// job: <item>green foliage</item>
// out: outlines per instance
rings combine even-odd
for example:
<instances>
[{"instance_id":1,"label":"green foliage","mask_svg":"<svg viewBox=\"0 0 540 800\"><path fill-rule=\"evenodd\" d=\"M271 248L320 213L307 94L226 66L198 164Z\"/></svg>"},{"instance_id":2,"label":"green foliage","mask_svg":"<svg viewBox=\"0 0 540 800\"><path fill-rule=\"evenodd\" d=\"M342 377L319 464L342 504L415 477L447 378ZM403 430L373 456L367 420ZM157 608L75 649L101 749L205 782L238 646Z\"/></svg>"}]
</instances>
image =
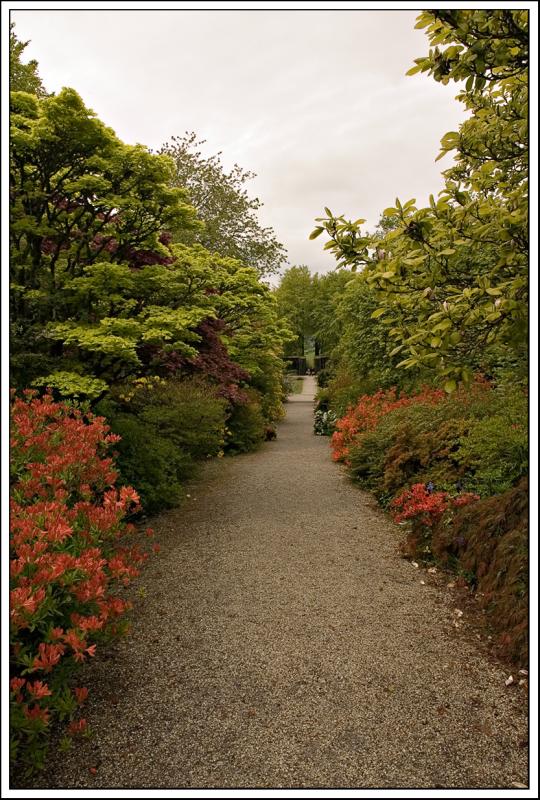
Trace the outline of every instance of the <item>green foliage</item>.
<instances>
[{"instance_id":1,"label":"green foliage","mask_svg":"<svg viewBox=\"0 0 540 800\"><path fill-rule=\"evenodd\" d=\"M256 269L260 277L276 273L285 260L286 250L276 239L272 229L261 227L257 218L258 212L262 204L258 198L249 198L244 184L256 176L237 165L229 172L225 171L220 159L221 153L205 158L198 148L205 144L204 140L198 141L195 133L188 133L181 138L173 137L171 142L165 144L160 152L172 158L174 165L172 185L187 189L191 202L197 210L199 218L204 221L204 228L196 232L183 230L177 233L176 240L187 244L199 243L209 250L218 252L223 256L236 259Z\"/></svg>"},{"instance_id":2,"label":"green foliage","mask_svg":"<svg viewBox=\"0 0 540 800\"><path fill-rule=\"evenodd\" d=\"M10 28L9 51L9 78L11 91L24 92L32 94L41 97L47 94L38 73L38 65L36 60L32 60L26 63L21 62L22 53L30 42L21 42L17 37L14 30L15 26L12 22Z\"/></svg>"},{"instance_id":3,"label":"green foliage","mask_svg":"<svg viewBox=\"0 0 540 800\"><path fill-rule=\"evenodd\" d=\"M156 307L160 298L153 297L147 276L134 275L142 263L165 265L172 259L170 251L159 241L164 226L195 225L194 210L184 202L185 194L167 185L173 167L166 157L151 155L143 146L125 146L84 104L75 91L65 88L59 95L39 100L29 94L11 93L11 284L14 348L21 361L28 352L65 357L68 372L82 359L99 378L102 373L129 373L139 362L135 346L138 341L166 340L185 345L187 328L199 320L175 308L165 319ZM15 371L14 381L22 380Z\"/></svg>"},{"instance_id":4,"label":"green foliage","mask_svg":"<svg viewBox=\"0 0 540 800\"><path fill-rule=\"evenodd\" d=\"M114 391L116 401L106 400L98 405L99 413L106 415L113 432L123 437L117 445L118 454L117 463L123 479L131 482L138 488L145 511L151 514L178 504L183 495L182 485L196 474L198 463L209 457L219 454L224 444L226 402L216 397L213 388L203 382L194 380L187 381L151 379L144 378Z\"/></svg>"},{"instance_id":5,"label":"green foliage","mask_svg":"<svg viewBox=\"0 0 540 800\"><path fill-rule=\"evenodd\" d=\"M433 482L439 489L452 491L457 482L466 489L482 496L502 493L527 474L528 464L527 437L527 398L521 389L492 389L482 383L467 391L461 391L436 404L421 401L393 410L382 417L374 429L362 435L349 452L350 473L364 488L373 490L384 504L402 490L416 483Z\"/></svg>"},{"instance_id":6,"label":"green foliage","mask_svg":"<svg viewBox=\"0 0 540 800\"><path fill-rule=\"evenodd\" d=\"M504 389L497 393L497 399L493 406L492 413L478 419L465 436L461 436L456 457L459 463L465 466L478 493L485 496L504 492L516 484L518 480L528 472L528 431L527 426L528 412L526 395L519 389Z\"/></svg>"},{"instance_id":7,"label":"green foliage","mask_svg":"<svg viewBox=\"0 0 540 800\"><path fill-rule=\"evenodd\" d=\"M313 334L313 303L312 276L307 266L293 266L284 272L279 285L275 291L279 316L293 333L294 337L288 344L286 350L286 355L305 355L306 340Z\"/></svg>"},{"instance_id":8,"label":"green foliage","mask_svg":"<svg viewBox=\"0 0 540 800\"><path fill-rule=\"evenodd\" d=\"M325 230L329 237L325 247L335 254L340 264L363 270L379 301L371 316L385 324L401 358L399 366L409 369L427 369L446 379L446 389L452 392L458 380L470 381L480 354L492 345L503 346L515 354L524 354L527 335L528 204L528 54L527 11L470 11L424 11L419 18L419 27L426 27L432 45L436 45L427 58L419 59L413 71L426 71L442 82L467 79L458 97L471 114L458 130L444 135L441 153L455 152L455 165L444 172L445 185L437 201L432 197L428 208L416 208L414 198L383 211L392 224L375 235L361 233L362 220L351 222L326 210L326 217L318 219L317 236ZM440 51L439 44L449 45Z\"/></svg>"},{"instance_id":9,"label":"green foliage","mask_svg":"<svg viewBox=\"0 0 540 800\"><path fill-rule=\"evenodd\" d=\"M341 367L336 370L335 375L328 382L327 389L328 407L335 413L338 418L344 415L348 407L354 404L359 396L365 393L363 382L354 377L346 367Z\"/></svg>"},{"instance_id":10,"label":"green foliage","mask_svg":"<svg viewBox=\"0 0 540 800\"><path fill-rule=\"evenodd\" d=\"M249 200L242 187L250 175L237 168L225 176L217 158L206 161L183 149L192 170L189 188L215 192L204 208L206 229L188 202L186 188L178 187L180 146L170 155L154 155L141 145L127 147L85 105L75 90L65 89L56 96L42 97L20 91L11 94L11 151L10 174L11 210L12 382L18 386L53 387L55 394L102 405L115 431L122 435L118 462L123 476L137 485L148 513L178 502L182 486L200 460L222 452L226 414L238 419L239 439L229 438L230 448L250 449L265 428L282 416L282 344L292 336L278 316L275 298L258 276L279 263L280 248L269 231L258 228L254 216L259 202ZM221 252L213 252L198 243L204 230L212 232L207 244ZM229 211L222 229L211 217ZM247 386L257 391L244 409Z\"/></svg>"},{"instance_id":11,"label":"green foliage","mask_svg":"<svg viewBox=\"0 0 540 800\"><path fill-rule=\"evenodd\" d=\"M263 414L258 392L250 391L248 402L234 407L230 416L227 421L226 451L230 453L244 453L257 449L264 440L266 429L266 423Z\"/></svg>"},{"instance_id":12,"label":"green foliage","mask_svg":"<svg viewBox=\"0 0 540 800\"><path fill-rule=\"evenodd\" d=\"M178 449L183 450L195 461L218 455L224 443L225 416L226 402L216 396L211 386L202 381L193 380L187 381L169 380L144 383L133 395L130 404L133 411L142 421L154 426L158 433L171 441Z\"/></svg>"},{"instance_id":13,"label":"green foliage","mask_svg":"<svg viewBox=\"0 0 540 800\"><path fill-rule=\"evenodd\" d=\"M31 385L46 389L48 388L57 390L61 397L92 401L97 399L108 390L108 385L102 380L78 374L78 373L59 371L34 381Z\"/></svg>"},{"instance_id":14,"label":"green foliage","mask_svg":"<svg viewBox=\"0 0 540 800\"><path fill-rule=\"evenodd\" d=\"M334 371L327 368L325 368L318 371L317 376L317 384L319 388L326 388L331 380L334 376Z\"/></svg>"},{"instance_id":15,"label":"green foliage","mask_svg":"<svg viewBox=\"0 0 540 800\"><path fill-rule=\"evenodd\" d=\"M98 404L97 408L100 414L106 415L113 432L121 437L115 448L117 453L116 462L123 482L128 482L136 486L141 499L142 506L146 513L153 514L179 504L184 495L183 482L193 475L194 465L188 454L179 450L176 445L166 437L159 434L155 427L127 411L120 411L111 401Z\"/></svg>"},{"instance_id":16,"label":"green foliage","mask_svg":"<svg viewBox=\"0 0 540 800\"><path fill-rule=\"evenodd\" d=\"M341 294L334 299L334 314L339 323L342 334L333 354L333 360L351 373L361 394L374 392L381 388L385 389L395 386L401 389L409 389L428 377L427 372L418 368L403 373L396 369L401 357L395 350L394 344L388 339L387 328L380 318L374 315L379 303L376 292L363 274L348 275L348 280Z\"/></svg>"}]
</instances>

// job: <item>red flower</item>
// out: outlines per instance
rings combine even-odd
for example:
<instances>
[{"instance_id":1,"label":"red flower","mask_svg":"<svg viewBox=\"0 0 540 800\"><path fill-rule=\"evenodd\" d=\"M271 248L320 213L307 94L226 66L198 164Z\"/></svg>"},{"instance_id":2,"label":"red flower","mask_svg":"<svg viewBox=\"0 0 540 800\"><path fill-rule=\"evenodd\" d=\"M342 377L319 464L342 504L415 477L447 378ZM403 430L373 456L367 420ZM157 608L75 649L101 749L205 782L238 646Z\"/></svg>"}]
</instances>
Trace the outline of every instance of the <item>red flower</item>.
<instances>
[{"instance_id":1,"label":"red flower","mask_svg":"<svg viewBox=\"0 0 540 800\"><path fill-rule=\"evenodd\" d=\"M86 719L81 719L77 721L75 719L69 724L68 729L69 734L74 735L78 735L83 733L87 728L87 723Z\"/></svg>"},{"instance_id":2,"label":"red flower","mask_svg":"<svg viewBox=\"0 0 540 800\"><path fill-rule=\"evenodd\" d=\"M76 697L78 704L81 705L87 699L89 692L88 688L84 687L78 687L74 689L74 693Z\"/></svg>"},{"instance_id":3,"label":"red flower","mask_svg":"<svg viewBox=\"0 0 540 800\"><path fill-rule=\"evenodd\" d=\"M16 693L20 692L20 689L24 686L26 682L26 678L18 678L16 677L11 679L10 684L11 691Z\"/></svg>"},{"instance_id":4,"label":"red flower","mask_svg":"<svg viewBox=\"0 0 540 800\"><path fill-rule=\"evenodd\" d=\"M48 724L50 716L48 709L42 709L39 705L35 705L31 707L26 707L22 710L24 714L28 720L39 720L46 725Z\"/></svg>"},{"instance_id":5,"label":"red flower","mask_svg":"<svg viewBox=\"0 0 540 800\"><path fill-rule=\"evenodd\" d=\"M35 681L34 684L28 683L26 688L29 693L37 700L50 695L51 697L52 693L48 686L41 681Z\"/></svg>"}]
</instances>

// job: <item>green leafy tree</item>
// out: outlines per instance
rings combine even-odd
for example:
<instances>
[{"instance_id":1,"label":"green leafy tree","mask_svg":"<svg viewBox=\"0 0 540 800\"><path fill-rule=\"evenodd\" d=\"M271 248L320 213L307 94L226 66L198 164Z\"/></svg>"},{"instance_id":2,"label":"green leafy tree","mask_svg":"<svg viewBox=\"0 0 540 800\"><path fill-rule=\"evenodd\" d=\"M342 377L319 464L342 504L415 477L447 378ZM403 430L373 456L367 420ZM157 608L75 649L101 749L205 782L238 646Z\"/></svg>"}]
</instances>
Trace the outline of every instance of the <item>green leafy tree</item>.
<instances>
[{"instance_id":1,"label":"green leafy tree","mask_svg":"<svg viewBox=\"0 0 540 800\"><path fill-rule=\"evenodd\" d=\"M51 386L60 394L94 402L107 397L111 388L151 376L204 376L231 405L247 400L241 389L250 385L260 393L260 411L267 421L279 417L280 407L283 342L291 335L278 317L276 301L254 266L194 243L188 245L174 241L203 229L184 189L174 186L174 164L170 156L153 154L141 145L127 146L87 108L75 90L65 88L56 96L39 97L25 92L12 92L10 185L11 229L12 380L16 386Z\"/></svg>"},{"instance_id":2,"label":"green leafy tree","mask_svg":"<svg viewBox=\"0 0 540 800\"><path fill-rule=\"evenodd\" d=\"M204 221L204 228L195 231L182 229L174 240L188 244L199 243L208 249L241 261L257 269L259 275L264 276L276 273L285 260L286 251L276 238L273 229L261 227L257 216L262 204L260 200L249 196L245 186L256 175L235 165L230 172L225 171L220 159L221 153L205 158L198 148L204 144L204 140L198 141L195 133L189 133L181 138L174 137L159 151L173 159L174 165L173 185L188 190L191 203L196 207L199 218Z\"/></svg>"},{"instance_id":3,"label":"green leafy tree","mask_svg":"<svg viewBox=\"0 0 540 800\"><path fill-rule=\"evenodd\" d=\"M17 383L50 371L55 358L78 343L73 332L74 320L88 327L85 340L88 352L112 355L129 325L133 333L135 322L126 319L144 312L147 320L145 327L155 331L162 327L176 330L194 322L191 316L178 312L165 323L156 310L136 308L136 299L125 297L137 271L146 265L167 264L174 259L167 245L172 235L166 231L179 227L197 227L195 210L187 204L185 191L169 187L173 164L166 157L153 155L141 146L126 146L88 109L74 89L64 89L56 96L41 98L22 92L11 93L10 226L13 371ZM78 277L92 284L92 293L85 296L84 305L80 305ZM129 361L136 364L137 354L130 349Z\"/></svg>"},{"instance_id":4,"label":"green leafy tree","mask_svg":"<svg viewBox=\"0 0 540 800\"><path fill-rule=\"evenodd\" d=\"M9 67L10 91L21 91L33 94L39 97L46 96L47 93L38 73L38 64L36 60L31 60L24 64L21 59L24 51L30 42L21 42L16 35L14 23L10 23L10 29L9 52Z\"/></svg>"},{"instance_id":5,"label":"green leafy tree","mask_svg":"<svg viewBox=\"0 0 540 800\"><path fill-rule=\"evenodd\" d=\"M314 332L313 309L313 291L312 276L308 267L304 265L291 267L285 271L275 292L279 314L287 326L293 333L295 339L289 343L288 354L293 355L304 355L308 337L312 336Z\"/></svg>"},{"instance_id":6,"label":"green leafy tree","mask_svg":"<svg viewBox=\"0 0 540 800\"><path fill-rule=\"evenodd\" d=\"M425 28L433 48L427 57L418 59L410 72L426 72L440 82L466 81L458 97L471 114L458 130L443 136L441 156L453 151L455 164L443 173L445 185L437 200L431 196L428 208L417 208L413 199L385 210L384 215L393 221L389 233L374 236L361 231L364 220L350 221L341 216L336 217L328 210L311 235L313 239L325 231L330 237L325 247L335 254L340 264L364 270L380 301L372 316L385 322L396 346L391 354L402 353L401 367L428 368L444 377L446 389L452 392L458 379L469 380L476 359L470 356L493 346L509 348L521 364L526 354L528 278L528 12L455 10L422 12L417 27Z\"/></svg>"},{"instance_id":7,"label":"green leafy tree","mask_svg":"<svg viewBox=\"0 0 540 800\"><path fill-rule=\"evenodd\" d=\"M316 273L312 276L312 290L311 306L312 328L318 351L323 355L330 356L340 342L343 332L342 322L337 313L337 305L347 286L353 276L346 270L340 270L320 275Z\"/></svg>"}]
</instances>

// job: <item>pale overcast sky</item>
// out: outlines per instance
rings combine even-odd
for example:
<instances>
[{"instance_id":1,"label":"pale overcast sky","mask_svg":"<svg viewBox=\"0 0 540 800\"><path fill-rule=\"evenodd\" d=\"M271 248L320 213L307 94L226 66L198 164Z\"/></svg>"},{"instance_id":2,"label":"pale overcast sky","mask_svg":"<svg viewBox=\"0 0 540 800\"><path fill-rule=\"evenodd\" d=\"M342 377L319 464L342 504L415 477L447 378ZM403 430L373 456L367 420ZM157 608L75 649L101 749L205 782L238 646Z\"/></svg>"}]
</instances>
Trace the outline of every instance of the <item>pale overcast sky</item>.
<instances>
[{"instance_id":1,"label":"pale overcast sky","mask_svg":"<svg viewBox=\"0 0 540 800\"><path fill-rule=\"evenodd\" d=\"M449 161L434 162L442 134L456 129L463 116L455 84L445 87L425 76L404 77L414 59L428 52L427 36L414 28L417 11L358 11L46 10L11 11L18 38L32 41L25 51L25 60L37 58L42 79L49 92L68 86L75 88L91 108L127 143L142 143L155 149L171 137L192 130L207 140L206 153L222 152L226 167L236 163L258 174L249 189L264 202L260 221L272 227L287 249L290 264L307 264L314 271L325 272L334 267L334 260L322 250L323 239L308 242L308 236L325 205L335 213L366 218L373 228L382 210L397 197L425 202L442 187L440 172Z\"/></svg>"}]
</instances>

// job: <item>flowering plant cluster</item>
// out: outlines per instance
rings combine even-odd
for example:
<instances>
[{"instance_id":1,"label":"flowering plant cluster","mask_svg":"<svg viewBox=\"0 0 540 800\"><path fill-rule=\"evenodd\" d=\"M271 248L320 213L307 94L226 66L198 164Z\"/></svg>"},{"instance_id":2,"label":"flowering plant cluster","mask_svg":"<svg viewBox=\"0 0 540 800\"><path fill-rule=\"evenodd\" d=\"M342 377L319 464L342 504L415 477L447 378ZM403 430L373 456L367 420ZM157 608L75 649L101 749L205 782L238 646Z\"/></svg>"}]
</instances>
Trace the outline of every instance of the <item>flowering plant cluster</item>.
<instances>
[{"instance_id":1,"label":"flowering plant cluster","mask_svg":"<svg viewBox=\"0 0 540 800\"><path fill-rule=\"evenodd\" d=\"M321 436L328 436L333 434L337 418L335 414L331 410L317 409L314 413L314 434Z\"/></svg>"},{"instance_id":2,"label":"flowering plant cluster","mask_svg":"<svg viewBox=\"0 0 540 800\"><path fill-rule=\"evenodd\" d=\"M447 491L431 491L422 483L417 483L394 499L390 506L393 512L393 518L395 522L410 521L426 528L431 529L438 523L446 512L467 505L480 499L479 495L468 492L462 493L455 497L451 497Z\"/></svg>"},{"instance_id":3,"label":"flowering plant cluster","mask_svg":"<svg viewBox=\"0 0 540 800\"><path fill-rule=\"evenodd\" d=\"M119 619L130 606L120 595L121 588L132 580L148 553L123 541L135 528L123 521L127 513L139 509L139 499L135 490L127 486L115 487L117 477L112 459L106 456L107 449L119 438L110 433L104 419L55 401L49 393L40 399L35 391L27 390L24 398L13 397L11 412L10 603L11 757L24 763L29 771L42 767L46 751L48 730L53 720L67 721L69 734L82 734L88 726L79 711L88 694L86 687L71 688L73 673L78 665L95 655L97 643L108 635L119 633L127 626Z\"/></svg>"},{"instance_id":4,"label":"flowering plant cluster","mask_svg":"<svg viewBox=\"0 0 540 800\"><path fill-rule=\"evenodd\" d=\"M362 395L354 406L349 407L345 416L336 422L336 429L331 439L332 456L335 461L341 461L347 464L350 448L362 434L375 428L381 418L394 409L411 405L415 403L430 404L436 404L447 396L445 392L424 387L420 392L412 396L402 395L399 399L395 388L386 391L380 390L372 395Z\"/></svg>"}]
</instances>

